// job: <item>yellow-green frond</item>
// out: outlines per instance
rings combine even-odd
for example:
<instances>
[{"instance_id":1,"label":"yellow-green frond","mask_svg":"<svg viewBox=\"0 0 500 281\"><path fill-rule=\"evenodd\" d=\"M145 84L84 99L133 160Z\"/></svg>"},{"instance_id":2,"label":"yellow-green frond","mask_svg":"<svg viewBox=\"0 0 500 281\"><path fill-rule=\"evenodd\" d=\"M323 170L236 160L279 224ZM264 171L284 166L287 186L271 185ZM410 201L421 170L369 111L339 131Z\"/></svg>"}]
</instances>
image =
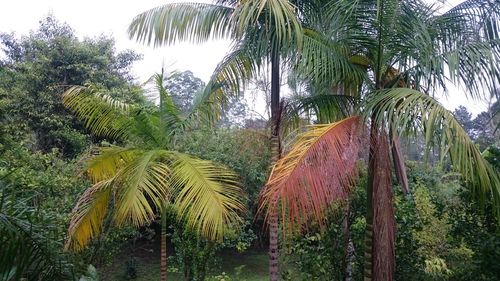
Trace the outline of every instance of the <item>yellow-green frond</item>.
<instances>
[{"instance_id":1,"label":"yellow-green frond","mask_svg":"<svg viewBox=\"0 0 500 281\"><path fill-rule=\"evenodd\" d=\"M268 181L260 196L259 212L267 208L267 216L275 212L280 212L283 229L289 232L299 230L302 225L309 223L311 219L321 224L325 218L326 210L334 200L345 198L356 177L356 163L360 145L361 121L359 116L354 116L332 124L310 126L309 130L299 136L291 150L275 164Z\"/></svg>"},{"instance_id":2,"label":"yellow-green frond","mask_svg":"<svg viewBox=\"0 0 500 281\"><path fill-rule=\"evenodd\" d=\"M185 154L175 153L172 165L172 171L171 184L177 191L175 205L179 214L187 220L187 224L202 235L213 240L218 240L222 239L227 229L240 223L241 219L238 214L245 209L244 204L244 196L237 182L237 177L234 173L227 169L211 162L194 158Z\"/></svg>"},{"instance_id":3,"label":"yellow-green frond","mask_svg":"<svg viewBox=\"0 0 500 281\"><path fill-rule=\"evenodd\" d=\"M65 247L72 250L77 251L83 250L90 240L100 234L102 230L102 226L106 215L111 194L112 194L112 179L111 179L97 183L85 191L79 199L73 211L68 233L68 238Z\"/></svg>"},{"instance_id":4,"label":"yellow-green frond","mask_svg":"<svg viewBox=\"0 0 500 281\"><path fill-rule=\"evenodd\" d=\"M130 222L136 226L141 226L153 220L156 215L155 210L159 210L163 203L171 198L168 182L171 171L169 166L165 162L168 152L161 150L151 150L135 156L130 162L125 163L123 168L119 170L114 180L115 200L115 209L114 220L117 225L121 225L126 222Z\"/></svg>"},{"instance_id":5,"label":"yellow-green frond","mask_svg":"<svg viewBox=\"0 0 500 281\"><path fill-rule=\"evenodd\" d=\"M453 169L461 173L467 185L471 187L476 195L482 200L489 194L492 196L496 215L500 218L500 175L482 156L478 148L472 141L451 112L446 109L432 97L408 88L396 88L375 93L368 101L366 107L366 117L375 116L374 121L379 123L390 122L391 126L399 133L416 135L423 134L428 145L432 143L441 144L441 151L446 152L449 156Z\"/></svg>"},{"instance_id":6,"label":"yellow-green frond","mask_svg":"<svg viewBox=\"0 0 500 281\"><path fill-rule=\"evenodd\" d=\"M85 122L85 126L95 135L106 137L117 138L123 137L128 131L130 127L130 120L127 115L130 109L128 105L122 102L118 101L107 95L101 92L95 87L91 86L87 87L79 86L73 86L64 93L62 97L63 103L69 109L80 119Z\"/></svg>"},{"instance_id":7,"label":"yellow-green frond","mask_svg":"<svg viewBox=\"0 0 500 281\"><path fill-rule=\"evenodd\" d=\"M97 149L97 154L92 156L86 160L86 171L89 177L93 183L97 183L101 181L107 180L115 176L121 168L123 168L127 163L131 162L134 157L142 151L135 148L125 148L117 146L113 146L111 147L101 147Z\"/></svg>"}]
</instances>

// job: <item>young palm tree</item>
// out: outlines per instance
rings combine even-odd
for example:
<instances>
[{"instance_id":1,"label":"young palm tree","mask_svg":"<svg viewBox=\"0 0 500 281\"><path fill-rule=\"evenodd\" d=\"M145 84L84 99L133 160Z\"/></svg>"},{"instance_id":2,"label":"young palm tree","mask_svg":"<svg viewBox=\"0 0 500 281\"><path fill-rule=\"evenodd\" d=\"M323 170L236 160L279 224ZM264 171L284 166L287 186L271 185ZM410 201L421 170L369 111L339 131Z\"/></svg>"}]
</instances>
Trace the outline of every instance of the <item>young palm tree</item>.
<instances>
[{"instance_id":1,"label":"young palm tree","mask_svg":"<svg viewBox=\"0 0 500 281\"><path fill-rule=\"evenodd\" d=\"M68 249L80 250L102 231L104 222L109 216L113 223L119 226L129 222L138 227L149 223L160 213L162 218L161 247L161 280L166 280L166 209L172 206L179 218L186 220L188 226L209 239L220 240L228 228L234 227L241 221L238 213L244 210L242 192L237 183L237 176L227 169L212 162L199 159L173 149L176 136L184 132L200 122L211 121L214 117L211 96L200 96L191 113L183 117L164 88L164 74L154 75L155 85L159 95L159 107L142 107L121 103L102 93L94 87L72 87L63 94L63 103L84 121L93 134L104 137L121 140L124 145L112 145L99 148L86 162L86 171L93 184L80 198L74 210L69 229ZM108 208L112 214L108 216Z\"/></svg>"},{"instance_id":2,"label":"young palm tree","mask_svg":"<svg viewBox=\"0 0 500 281\"><path fill-rule=\"evenodd\" d=\"M349 103L344 112L328 111L327 101L341 107L336 95L318 95L305 100L300 108L313 110L320 121L325 120L339 120L331 125L315 127L300 137L287 155L275 164L270 180L262 193L261 209L267 208L267 214L279 211L284 221L283 227L296 230L312 219L323 221L326 207L334 200L344 198L355 176L354 154L358 149L365 127L369 126L368 203L365 257L365 280L393 280L395 257L394 249L395 229L391 176L393 167L398 178L404 185L405 177L404 162L398 146L398 136L424 136L428 147L440 145L442 161L450 161L453 169L461 173L465 182L481 200L488 196L492 198L496 215L500 218L500 176L485 160L451 113L434 98L434 93L446 90L448 82L466 88L468 97L477 98L492 90L500 81L500 1L469 0L440 15L438 7L419 1L362 0L358 1L339 0L331 2L329 11L330 33L325 34L316 51L308 53L313 60L304 59L298 68L312 83L321 84L315 79L341 70L326 60L330 48L333 54L340 45L346 47L352 62L365 67L366 79L359 84L348 81L329 84L343 89L342 93L352 95L356 104ZM340 120L342 114L353 117ZM391 149L394 162L391 166ZM315 69L314 64L322 66Z\"/></svg>"}]
</instances>

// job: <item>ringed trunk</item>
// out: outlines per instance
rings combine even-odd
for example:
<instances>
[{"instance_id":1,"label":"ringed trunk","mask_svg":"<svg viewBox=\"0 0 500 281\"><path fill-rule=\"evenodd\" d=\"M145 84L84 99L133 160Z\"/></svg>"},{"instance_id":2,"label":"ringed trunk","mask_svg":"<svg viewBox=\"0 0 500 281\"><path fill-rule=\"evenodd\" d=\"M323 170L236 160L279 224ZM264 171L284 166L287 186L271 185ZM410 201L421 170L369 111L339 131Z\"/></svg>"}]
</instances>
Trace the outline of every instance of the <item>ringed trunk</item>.
<instances>
[{"instance_id":1,"label":"ringed trunk","mask_svg":"<svg viewBox=\"0 0 500 281\"><path fill-rule=\"evenodd\" d=\"M391 176L390 153L388 137L384 129L372 124L370 135L370 152L368 172L367 203L368 212L366 218L367 226L365 234L365 256L364 281L391 281L394 279L395 257L395 225Z\"/></svg>"},{"instance_id":2,"label":"ringed trunk","mask_svg":"<svg viewBox=\"0 0 500 281\"><path fill-rule=\"evenodd\" d=\"M280 107L279 103L280 97L280 82L279 55L275 50L271 54L271 117L272 121L271 138L271 144L272 162L275 163L280 157L280 140L279 136L280 124ZM278 216L275 212L269 215L269 281L279 281L279 263L278 240Z\"/></svg>"},{"instance_id":3,"label":"ringed trunk","mask_svg":"<svg viewBox=\"0 0 500 281\"><path fill-rule=\"evenodd\" d=\"M162 209L161 220L161 233L160 238L161 242L160 265L160 281L166 281L167 279L167 216L166 207Z\"/></svg>"}]
</instances>

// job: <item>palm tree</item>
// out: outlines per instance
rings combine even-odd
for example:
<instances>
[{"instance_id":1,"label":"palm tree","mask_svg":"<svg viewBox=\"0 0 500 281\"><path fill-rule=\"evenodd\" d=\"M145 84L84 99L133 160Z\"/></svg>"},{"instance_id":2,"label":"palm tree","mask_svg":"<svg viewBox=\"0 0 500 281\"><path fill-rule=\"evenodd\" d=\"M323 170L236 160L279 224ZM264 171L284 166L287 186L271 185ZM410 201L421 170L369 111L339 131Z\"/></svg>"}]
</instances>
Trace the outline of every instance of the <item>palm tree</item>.
<instances>
[{"instance_id":1,"label":"palm tree","mask_svg":"<svg viewBox=\"0 0 500 281\"><path fill-rule=\"evenodd\" d=\"M278 161L262 194L260 208L268 215L278 211L284 219L283 227L296 231L313 219L320 222L324 221L325 208L334 200L345 198L355 176L354 156L359 148L365 127L369 126L368 197L368 205L365 256L365 280L393 280L395 257L394 249L395 229L391 176L393 167L398 179L403 185L406 179L403 157L399 149L398 136L425 137L427 147L440 145L441 161L450 161L453 169L461 173L466 184L481 201L490 196L493 200L495 213L500 219L500 176L482 157L480 152L451 113L434 98L434 93L446 91L448 83L462 86L471 98L482 97L484 91L492 90L500 81L500 1L468 0L444 13L439 13L438 7L421 1L362 0L356 1L339 0L331 3L328 13L330 33L324 34L320 48L309 54L313 60L304 59L298 69L314 84L320 84L315 78L342 70L322 59L330 47L332 54L340 45L348 48L351 61L364 66L366 73L365 80L358 84L350 81L328 83L341 88L354 98L355 103L341 104L337 95L319 95L306 98L299 108L313 111L319 122L337 120L329 125L314 126L301 136L285 157ZM326 101L344 108L343 112L329 110ZM313 68L311 62L323 67ZM347 119L338 119L344 114ZM391 166L391 151L394 162Z\"/></svg>"},{"instance_id":2,"label":"palm tree","mask_svg":"<svg viewBox=\"0 0 500 281\"><path fill-rule=\"evenodd\" d=\"M310 24L311 18L317 16L322 6L310 1L264 0L237 2L230 0L220 0L213 4L187 3L169 4L144 12L135 18L129 28L130 36L141 42L155 46L174 44L179 41L187 41L198 43L216 39L230 39L234 43L231 51L216 68L207 88L219 97L218 101L223 103L231 96L238 95L252 78L259 75L266 69L262 66L270 65L271 73L271 149L274 163L281 157L280 123L283 109L280 96L280 74L283 65L294 61L299 50L315 49L319 44L317 40L318 34ZM278 220L276 216L269 218L270 254L270 280L278 280ZM354 79L362 76L361 72L357 73L358 68L349 62L347 56L336 54L335 64L340 67L349 69L350 78ZM342 73L335 73L335 79L343 78Z\"/></svg>"},{"instance_id":3,"label":"palm tree","mask_svg":"<svg viewBox=\"0 0 500 281\"><path fill-rule=\"evenodd\" d=\"M83 193L75 207L69 229L68 249L80 250L88 244L90 240L100 234L103 228L103 222L109 218L118 226L129 223L139 227L153 221L157 215L161 213L161 280L166 280L166 209L172 207L179 218L185 220L188 227L211 240L221 240L228 228L237 226L240 222L239 212L243 211L242 192L237 183L237 176L227 169L212 162L199 159L172 149L177 135L202 122L214 120L212 96L200 95L193 109L187 116L182 116L164 87L164 73L153 76L156 88L159 94L159 107L144 107L122 103L104 94L94 86L69 88L63 95L63 103L81 119L94 135L119 140L123 144L100 147L86 160L86 172L94 185ZM113 213L108 215L108 209Z\"/></svg>"}]
</instances>

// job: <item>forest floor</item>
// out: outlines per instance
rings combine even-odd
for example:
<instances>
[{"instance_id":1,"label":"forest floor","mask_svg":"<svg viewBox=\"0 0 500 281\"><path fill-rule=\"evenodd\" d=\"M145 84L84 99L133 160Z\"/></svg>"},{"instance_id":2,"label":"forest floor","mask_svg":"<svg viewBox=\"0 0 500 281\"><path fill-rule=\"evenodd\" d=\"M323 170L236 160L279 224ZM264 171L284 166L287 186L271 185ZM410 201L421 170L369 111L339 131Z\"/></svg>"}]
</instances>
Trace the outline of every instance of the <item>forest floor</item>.
<instances>
[{"instance_id":1,"label":"forest floor","mask_svg":"<svg viewBox=\"0 0 500 281\"><path fill-rule=\"evenodd\" d=\"M113 259L109 265L98 268L100 280L105 281L118 281L127 280L144 281L159 280L160 276L160 261L159 246L155 243L138 243L134 245L128 245ZM268 256L265 249L251 249L243 253L239 253L236 251L224 251L217 254L216 268L210 268L207 277L221 275L223 272L233 280L256 281L261 281L268 280ZM134 259L134 267L136 271L136 279L127 278L127 262ZM168 280L175 281L179 281L184 280L181 273L173 272L171 266L168 275Z\"/></svg>"}]
</instances>

